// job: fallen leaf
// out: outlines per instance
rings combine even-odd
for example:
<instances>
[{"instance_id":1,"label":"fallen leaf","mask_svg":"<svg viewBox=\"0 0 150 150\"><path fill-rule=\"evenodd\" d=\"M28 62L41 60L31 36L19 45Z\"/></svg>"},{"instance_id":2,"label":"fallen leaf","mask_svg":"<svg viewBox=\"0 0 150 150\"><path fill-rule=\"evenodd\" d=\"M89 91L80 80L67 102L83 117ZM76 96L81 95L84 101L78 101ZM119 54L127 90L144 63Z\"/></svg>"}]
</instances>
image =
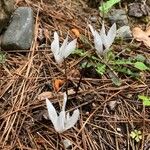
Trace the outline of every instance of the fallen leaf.
<instances>
[{"instance_id":1,"label":"fallen leaf","mask_svg":"<svg viewBox=\"0 0 150 150\"><path fill-rule=\"evenodd\" d=\"M150 36L150 26L149 26L146 31L147 36Z\"/></svg>"},{"instance_id":2,"label":"fallen leaf","mask_svg":"<svg viewBox=\"0 0 150 150\"><path fill-rule=\"evenodd\" d=\"M44 92L40 94L39 93L38 98L39 100L43 100L47 98L52 98L53 96L52 92Z\"/></svg>"},{"instance_id":3,"label":"fallen leaf","mask_svg":"<svg viewBox=\"0 0 150 150\"><path fill-rule=\"evenodd\" d=\"M149 38L150 34L150 27L148 27L146 31L144 31L140 28L139 27L135 27L134 29L133 27L132 33L134 38L138 41L142 41L143 42L145 46L150 47L150 36Z\"/></svg>"},{"instance_id":4,"label":"fallen leaf","mask_svg":"<svg viewBox=\"0 0 150 150\"><path fill-rule=\"evenodd\" d=\"M80 71L77 69L73 69L69 72L68 73L68 78L79 78L80 76Z\"/></svg>"},{"instance_id":5,"label":"fallen leaf","mask_svg":"<svg viewBox=\"0 0 150 150\"><path fill-rule=\"evenodd\" d=\"M80 37L80 33L78 29L75 28L71 30L76 36L76 37Z\"/></svg>"},{"instance_id":6,"label":"fallen leaf","mask_svg":"<svg viewBox=\"0 0 150 150\"><path fill-rule=\"evenodd\" d=\"M117 105L117 101L110 101L108 104L109 107L112 112L113 109L114 111Z\"/></svg>"},{"instance_id":7,"label":"fallen leaf","mask_svg":"<svg viewBox=\"0 0 150 150\"><path fill-rule=\"evenodd\" d=\"M45 91L47 92L42 92L42 93L38 95L38 99L41 100L45 100L46 98L51 99L53 99L57 97L58 98L62 99L63 98L63 94L65 93L61 92L57 92L57 94L53 92L51 92ZM76 93L73 89L69 89L68 91L68 95L72 95Z\"/></svg>"},{"instance_id":8,"label":"fallen leaf","mask_svg":"<svg viewBox=\"0 0 150 150\"><path fill-rule=\"evenodd\" d=\"M54 89L57 93L59 91L61 87L64 83L65 81L60 79L56 79L55 78L54 83L53 87L54 85Z\"/></svg>"},{"instance_id":9,"label":"fallen leaf","mask_svg":"<svg viewBox=\"0 0 150 150\"><path fill-rule=\"evenodd\" d=\"M45 28L44 32L44 36L45 34L46 39L50 40L50 35L49 37L50 34L47 28L46 30Z\"/></svg>"}]
</instances>

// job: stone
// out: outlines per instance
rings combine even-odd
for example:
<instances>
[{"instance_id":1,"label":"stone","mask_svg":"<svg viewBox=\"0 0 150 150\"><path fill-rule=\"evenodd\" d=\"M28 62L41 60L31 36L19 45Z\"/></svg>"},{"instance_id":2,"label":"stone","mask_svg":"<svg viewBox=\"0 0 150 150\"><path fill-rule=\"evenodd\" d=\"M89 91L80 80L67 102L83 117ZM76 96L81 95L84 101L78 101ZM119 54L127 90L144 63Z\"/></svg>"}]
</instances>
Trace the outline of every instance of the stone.
<instances>
[{"instance_id":1,"label":"stone","mask_svg":"<svg viewBox=\"0 0 150 150\"><path fill-rule=\"evenodd\" d=\"M132 33L129 26L124 26L120 27L117 31L116 37L119 38L127 39L131 39L132 37Z\"/></svg>"},{"instance_id":2,"label":"stone","mask_svg":"<svg viewBox=\"0 0 150 150\"><path fill-rule=\"evenodd\" d=\"M33 37L34 20L33 16L33 12L31 8L29 7L19 7L14 13L12 20L10 24L5 32L2 36L2 38L1 45L3 49L8 50L6 49L16 50L29 49L31 45Z\"/></svg>"},{"instance_id":3,"label":"stone","mask_svg":"<svg viewBox=\"0 0 150 150\"><path fill-rule=\"evenodd\" d=\"M111 23L111 24L115 23L119 26L122 27L120 26L128 25L128 19L125 11L121 9L112 9L108 17Z\"/></svg>"},{"instance_id":4,"label":"stone","mask_svg":"<svg viewBox=\"0 0 150 150\"><path fill-rule=\"evenodd\" d=\"M9 22L11 16L14 10L14 0L0 0L0 34L5 27L6 27Z\"/></svg>"},{"instance_id":5,"label":"stone","mask_svg":"<svg viewBox=\"0 0 150 150\"><path fill-rule=\"evenodd\" d=\"M141 17L150 15L150 9L148 5L144 3L140 2L136 2L134 3L130 3L128 6L128 12L129 16L134 17L140 18Z\"/></svg>"}]
</instances>

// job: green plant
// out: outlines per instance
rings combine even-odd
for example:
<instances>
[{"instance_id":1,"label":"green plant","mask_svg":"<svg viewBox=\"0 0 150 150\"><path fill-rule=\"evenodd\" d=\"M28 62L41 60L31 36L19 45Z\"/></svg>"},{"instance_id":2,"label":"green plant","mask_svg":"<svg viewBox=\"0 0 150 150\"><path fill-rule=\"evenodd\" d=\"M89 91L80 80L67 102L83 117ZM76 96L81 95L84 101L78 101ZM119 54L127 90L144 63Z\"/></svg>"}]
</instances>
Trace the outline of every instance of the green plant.
<instances>
[{"instance_id":1,"label":"green plant","mask_svg":"<svg viewBox=\"0 0 150 150\"><path fill-rule=\"evenodd\" d=\"M100 11L105 14L110 10L112 6L121 1L119 0L108 0L108 1L103 3L99 8Z\"/></svg>"},{"instance_id":2,"label":"green plant","mask_svg":"<svg viewBox=\"0 0 150 150\"><path fill-rule=\"evenodd\" d=\"M142 95L138 95L138 98L143 101L143 105L146 106L150 106L150 97Z\"/></svg>"},{"instance_id":3,"label":"green plant","mask_svg":"<svg viewBox=\"0 0 150 150\"><path fill-rule=\"evenodd\" d=\"M137 142L138 142L142 139L142 135L141 131L134 129L136 130L134 130L130 133L130 137L136 141Z\"/></svg>"},{"instance_id":4,"label":"green plant","mask_svg":"<svg viewBox=\"0 0 150 150\"><path fill-rule=\"evenodd\" d=\"M82 49L78 49L73 53L81 57L86 57L86 63L85 61L81 64L81 68L88 68L93 67L97 73L97 74L101 76L107 73L112 81L116 86L120 86L121 84L121 80L118 76L118 73L120 73L119 76L122 75L126 75L133 78L139 78L140 76L140 72L147 71L149 71L149 64L146 63L146 58L142 55L137 55L133 57L123 58L122 58L118 56L116 57L113 51L111 50L106 54L104 58L101 58L96 55L95 55L88 53Z\"/></svg>"},{"instance_id":5,"label":"green plant","mask_svg":"<svg viewBox=\"0 0 150 150\"><path fill-rule=\"evenodd\" d=\"M138 56L134 58L130 58L130 57L126 59L122 58L118 58L117 60L113 59L110 60L110 64L112 65L114 70L117 72L123 73L132 77L137 77L139 76L139 72L143 71L147 71L150 70L149 65L143 62L145 61L144 57L138 55Z\"/></svg>"},{"instance_id":6,"label":"green plant","mask_svg":"<svg viewBox=\"0 0 150 150\"><path fill-rule=\"evenodd\" d=\"M6 58L6 54L0 51L0 63L5 63Z\"/></svg>"},{"instance_id":7,"label":"green plant","mask_svg":"<svg viewBox=\"0 0 150 150\"><path fill-rule=\"evenodd\" d=\"M148 68L143 62L136 61L138 62L136 62L133 64L135 68L140 69L138 70L143 71L150 70L149 66Z\"/></svg>"},{"instance_id":8,"label":"green plant","mask_svg":"<svg viewBox=\"0 0 150 150\"><path fill-rule=\"evenodd\" d=\"M77 55L81 57L83 57L87 55L87 51L86 53L85 50L81 49L75 49L75 51L71 54Z\"/></svg>"},{"instance_id":9,"label":"green plant","mask_svg":"<svg viewBox=\"0 0 150 150\"><path fill-rule=\"evenodd\" d=\"M115 73L111 71L107 72L109 73L109 77L110 77L112 81L116 86L120 86L122 83L120 78L115 74L113 74Z\"/></svg>"},{"instance_id":10,"label":"green plant","mask_svg":"<svg viewBox=\"0 0 150 150\"><path fill-rule=\"evenodd\" d=\"M96 66L96 71L99 75L103 75L106 71L106 65L101 63L97 63Z\"/></svg>"}]
</instances>

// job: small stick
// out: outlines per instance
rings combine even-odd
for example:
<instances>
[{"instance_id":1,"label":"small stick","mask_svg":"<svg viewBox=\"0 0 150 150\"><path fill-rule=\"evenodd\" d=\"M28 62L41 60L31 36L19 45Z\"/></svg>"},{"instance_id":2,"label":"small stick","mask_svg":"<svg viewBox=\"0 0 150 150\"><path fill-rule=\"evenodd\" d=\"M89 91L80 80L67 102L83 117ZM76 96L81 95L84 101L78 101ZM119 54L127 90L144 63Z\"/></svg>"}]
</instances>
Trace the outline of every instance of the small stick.
<instances>
[{"instance_id":1,"label":"small stick","mask_svg":"<svg viewBox=\"0 0 150 150\"><path fill-rule=\"evenodd\" d=\"M88 61L87 60L85 67L85 68L82 68L80 78L78 83L77 86L75 94L75 98L76 97L79 90L80 85L82 80L83 75L85 72L87 65L88 65Z\"/></svg>"}]
</instances>

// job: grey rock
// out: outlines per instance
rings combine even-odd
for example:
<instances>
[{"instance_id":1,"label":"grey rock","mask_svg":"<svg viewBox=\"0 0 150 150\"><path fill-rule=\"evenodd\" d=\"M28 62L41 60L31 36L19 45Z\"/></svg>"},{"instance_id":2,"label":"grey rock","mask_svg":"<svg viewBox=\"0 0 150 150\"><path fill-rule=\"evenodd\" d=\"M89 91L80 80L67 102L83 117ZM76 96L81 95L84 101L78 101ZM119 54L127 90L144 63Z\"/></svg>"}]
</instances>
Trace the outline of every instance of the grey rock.
<instances>
[{"instance_id":1,"label":"grey rock","mask_svg":"<svg viewBox=\"0 0 150 150\"><path fill-rule=\"evenodd\" d=\"M139 3L137 2L133 3L130 3L128 6L128 12L129 16L134 17L140 18L141 17L150 15L150 8L147 4L140 2Z\"/></svg>"},{"instance_id":2,"label":"grey rock","mask_svg":"<svg viewBox=\"0 0 150 150\"><path fill-rule=\"evenodd\" d=\"M91 22L96 23L98 19L98 17L96 16L91 16L90 18Z\"/></svg>"},{"instance_id":3,"label":"grey rock","mask_svg":"<svg viewBox=\"0 0 150 150\"><path fill-rule=\"evenodd\" d=\"M109 17L108 17L111 23L111 24L116 23L117 25L121 27L121 26L128 25L128 19L125 11L121 9L112 9L109 15Z\"/></svg>"},{"instance_id":4,"label":"grey rock","mask_svg":"<svg viewBox=\"0 0 150 150\"><path fill-rule=\"evenodd\" d=\"M117 30L117 32L116 37L125 39L129 39L132 38L132 33L129 26L123 26L121 27Z\"/></svg>"},{"instance_id":5,"label":"grey rock","mask_svg":"<svg viewBox=\"0 0 150 150\"><path fill-rule=\"evenodd\" d=\"M0 34L2 31L7 25L14 10L14 0L0 0Z\"/></svg>"},{"instance_id":6,"label":"grey rock","mask_svg":"<svg viewBox=\"0 0 150 150\"><path fill-rule=\"evenodd\" d=\"M29 7L19 7L14 13L14 15L10 24L2 37L2 48L6 50L9 49L13 49L17 50L24 49L29 49L31 45L33 37L33 29L34 25L33 12L31 8Z\"/></svg>"}]
</instances>

